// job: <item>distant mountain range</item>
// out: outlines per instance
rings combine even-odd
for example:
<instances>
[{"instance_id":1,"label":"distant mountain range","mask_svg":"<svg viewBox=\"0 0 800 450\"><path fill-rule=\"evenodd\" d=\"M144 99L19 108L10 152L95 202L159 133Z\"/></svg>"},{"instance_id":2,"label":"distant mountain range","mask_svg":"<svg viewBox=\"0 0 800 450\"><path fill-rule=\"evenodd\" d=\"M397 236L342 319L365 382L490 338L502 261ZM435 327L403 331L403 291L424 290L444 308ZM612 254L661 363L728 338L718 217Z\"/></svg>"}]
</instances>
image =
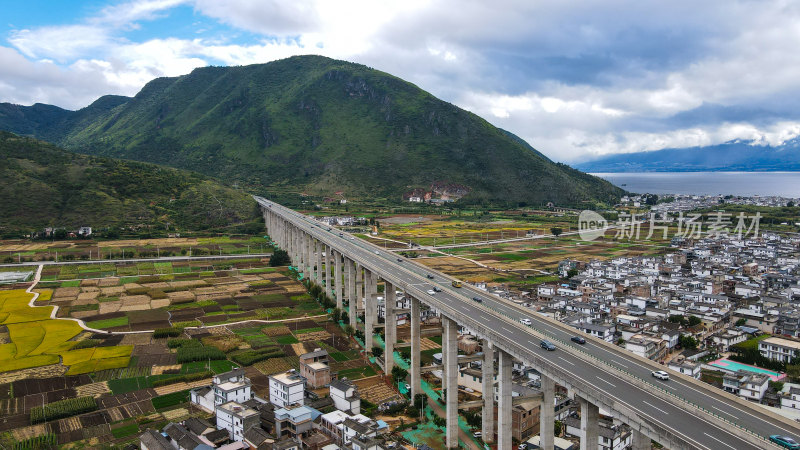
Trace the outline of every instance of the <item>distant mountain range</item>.
<instances>
[{"instance_id":1,"label":"distant mountain range","mask_svg":"<svg viewBox=\"0 0 800 450\"><path fill-rule=\"evenodd\" d=\"M0 129L45 140L75 152L150 162L192 170L259 191L301 192L330 196L339 193L347 198L361 197L398 203L403 194L416 188L451 186L464 196L461 203L477 203L585 205L589 203L613 203L624 191L605 181L548 159L517 136L495 127L479 117L437 98L408 82L365 66L318 56L299 56L269 63L236 67L204 67L180 77L158 78L148 83L135 97L105 96L80 111L69 111L49 105L20 106L0 103Z\"/></svg>"},{"instance_id":2,"label":"distant mountain range","mask_svg":"<svg viewBox=\"0 0 800 450\"><path fill-rule=\"evenodd\" d=\"M252 200L245 192L226 187L208 177L195 173L151 164L83 155L65 151L49 143L0 131L0 197L4 200L0 211L0 234L18 236L18 232L30 232L47 226L66 227L90 226L99 229L103 227L126 226L153 227L159 230L186 230L223 229L259 219Z\"/></svg>"},{"instance_id":3,"label":"distant mountain range","mask_svg":"<svg viewBox=\"0 0 800 450\"><path fill-rule=\"evenodd\" d=\"M594 173L615 172L670 172L703 171L800 171L800 138L795 138L777 146L762 145L753 141L737 140L717 145L702 147L695 147L613 155L591 161L576 164L575 167L581 170Z\"/></svg>"}]
</instances>

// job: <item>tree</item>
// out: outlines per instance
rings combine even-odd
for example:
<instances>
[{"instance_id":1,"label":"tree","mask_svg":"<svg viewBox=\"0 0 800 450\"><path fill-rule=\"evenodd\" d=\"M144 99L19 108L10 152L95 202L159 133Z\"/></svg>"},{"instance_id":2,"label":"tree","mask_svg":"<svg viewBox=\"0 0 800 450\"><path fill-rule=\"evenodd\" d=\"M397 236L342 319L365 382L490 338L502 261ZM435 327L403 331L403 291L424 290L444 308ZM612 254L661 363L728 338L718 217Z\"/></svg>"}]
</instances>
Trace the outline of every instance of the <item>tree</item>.
<instances>
[{"instance_id":1,"label":"tree","mask_svg":"<svg viewBox=\"0 0 800 450\"><path fill-rule=\"evenodd\" d=\"M482 417L479 413L471 411L465 411L463 414L467 423L471 428L479 428L482 424Z\"/></svg>"},{"instance_id":2,"label":"tree","mask_svg":"<svg viewBox=\"0 0 800 450\"><path fill-rule=\"evenodd\" d=\"M349 315L346 311L342 311L340 319L341 321L346 323L349 322Z\"/></svg>"},{"instance_id":3,"label":"tree","mask_svg":"<svg viewBox=\"0 0 800 450\"><path fill-rule=\"evenodd\" d=\"M372 353L376 358L380 358L383 354L384 350L382 347L378 346L374 346L372 349Z\"/></svg>"},{"instance_id":4,"label":"tree","mask_svg":"<svg viewBox=\"0 0 800 450\"><path fill-rule=\"evenodd\" d=\"M741 318L737 320L735 324L737 326L743 326L746 324L747 320L745 318Z\"/></svg>"},{"instance_id":5,"label":"tree","mask_svg":"<svg viewBox=\"0 0 800 450\"><path fill-rule=\"evenodd\" d=\"M693 350L697 348L697 340L693 337L689 335L681 335L679 338L679 344L682 348L687 349L691 349Z\"/></svg>"},{"instance_id":6,"label":"tree","mask_svg":"<svg viewBox=\"0 0 800 450\"><path fill-rule=\"evenodd\" d=\"M349 336L351 336L354 334L355 330L353 326L348 324L344 328L345 333Z\"/></svg>"},{"instance_id":7,"label":"tree","mask_svg":"<svg viewBox=\"0 0 800 450\"><path fill-rule=\"evenodd\" d=\"M550 230L551 234L557 237L562 233L562 228L558 227L551 227Z\"/></svg>"},{"instance_id":8,"label":"tree","mask_svg":"<svg viewBox=\"0 0 800 450\"><path fill-rule=\"evenodd\" d=\"M445 419L437 415L433 417L433 422L436 427L443 428L447 426L446 419Z\"/></svg>"},{"instance_id":9,"label":"tree","mask_svg":"<svg viewBox=\"0 0 800 450\"><path fill-rule=\"evenodd\" d=\"M560 436L561 434L562 429L563 425L561 421L560 420L556 420L555 422L554 420L554 435L556 436Z\"/></svg>"},{"instance_id":10,"label":"tree","mask_svg":"<svg viewBox=\"0 0 800 450\"><path fill-rule=\"evenodd\" d=\"M702 323L702 321L699 317L695 316L691 315L693 316L689 316L688 321L688 325L691 326L695 326Z\"/></svg>"},{"instance_id":11,"label":"tree","mask_svg":"<svg viewBox=\"0 0 800 450\"><path fill-rule=\"evenodd\" d=\"M396 365L392 367L391 375L392 373L392 378L396 381L400 381L405 380L408 374L407 370L403 369L403 368Z\"/></svg>"},{"instance_id":12,"label":"tree","mask_svg":"<svg viewBox=\"0 0 800 450\"><path fill-rule=\"evenodd\" d=\"M275 267L288 265L290 262L290 258L288 254L285 250L280 249L276 249L270 258L270 263L269 261L270 266Z\"/></svg>"},{"instance_id":13,"label":"tree","mask_svg":"<svg viewBox=\"0 0 800 450\"><path fill-rule=\"evenodd\" d=\"M341 318L342 311L338 308L335 308L332 313L332 317L334 321L334 322L338 322Z\"/></svg>"},{"instance_id":14,"label":"tree","mask_svg":"<svg viewBox=\"0 0 800 450\"><path fill-rule=\"evenodd\" d=\"M573 269L569 269L567 273L567 278L571 278L579 274L579 270L575 268L571 268Z\"/></svg>"}]
</instances>

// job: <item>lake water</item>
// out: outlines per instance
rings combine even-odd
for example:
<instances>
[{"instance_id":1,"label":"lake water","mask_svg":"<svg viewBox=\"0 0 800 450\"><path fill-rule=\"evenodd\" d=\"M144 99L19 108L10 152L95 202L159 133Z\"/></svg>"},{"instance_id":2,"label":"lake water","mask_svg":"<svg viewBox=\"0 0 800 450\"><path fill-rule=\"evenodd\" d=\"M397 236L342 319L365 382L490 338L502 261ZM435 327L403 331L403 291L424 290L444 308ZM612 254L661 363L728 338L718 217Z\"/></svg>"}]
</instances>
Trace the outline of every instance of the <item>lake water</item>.
<instances>
[{"instance_id":1,"label":"lake water","mask_svg":"<svg viewBox=\"0 0 800 450\"><path fill-rule=\"evenodd\" d=\"M594 173L593 175L603 178L628 191L638 193L670 194L727 195L752 196L779 196L795 198L800 197L800 172L643 172L641 173Z\"/></svg>"}]
</instances>

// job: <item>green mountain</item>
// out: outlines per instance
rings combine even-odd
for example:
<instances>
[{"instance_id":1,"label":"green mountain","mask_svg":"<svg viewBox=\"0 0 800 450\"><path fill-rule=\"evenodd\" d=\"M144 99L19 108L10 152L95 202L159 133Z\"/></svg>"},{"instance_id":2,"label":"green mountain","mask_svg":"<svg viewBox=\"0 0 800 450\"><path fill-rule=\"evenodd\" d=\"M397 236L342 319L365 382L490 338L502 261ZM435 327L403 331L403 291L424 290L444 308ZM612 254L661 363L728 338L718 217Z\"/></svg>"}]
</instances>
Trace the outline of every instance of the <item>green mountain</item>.
<instances>
[{"instance_id":1,"label":"green mountain","mask_svg":"<svg viewBox=\"0 0 800 450\"><path fill-rule=\"evenodd\" d=\"M18 231L30 231L47 226L74 227L85 225L97 228L112 226L151 226L163 231L170 223L170 229L195 230L223 227L256 219L254 203L247 194L221 185L205 176L190 172L150 164L77 154L65 151L51 144L6 132L0 132L0 196L4 201L0 212L0 233L6 234Z\"/></svg>"},{"instance_id":2,"label":"green mountain","mask_svg":"<svg viewBox=\"0 0 800 450\"><path fill-rule=\"evenodd\" d=\"M185 76L153 79L134 98L104 97L88 107L72 113L40 105L25 107L6 105L0 109L0 128L43 138L78 152L152 162L191 170L266 190L295 190L325 196L341 190L345 197L371 196L400 201L402 194L415 188L436 189L461 195L468 192L462 202L553 203L564 205L613 201L623 192L607 182L553 162L512 134L497 128L475 115L438 99L410 83L362 65L315 56L299 56L265 64L235 67L209 67L197 69Z\"/></svg>"}]
</instances>

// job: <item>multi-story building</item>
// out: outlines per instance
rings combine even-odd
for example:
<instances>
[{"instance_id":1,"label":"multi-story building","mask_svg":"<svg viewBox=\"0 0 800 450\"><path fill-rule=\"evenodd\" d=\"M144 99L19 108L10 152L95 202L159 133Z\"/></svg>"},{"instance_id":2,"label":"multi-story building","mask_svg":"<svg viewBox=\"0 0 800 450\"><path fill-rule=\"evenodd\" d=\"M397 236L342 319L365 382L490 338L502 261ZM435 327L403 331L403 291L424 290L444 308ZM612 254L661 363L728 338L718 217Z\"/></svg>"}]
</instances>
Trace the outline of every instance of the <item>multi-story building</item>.
<instances>
[{"instance_id":1,"label":"multi-story building","mask_svg":"<svg viewBox=\"0 0 800 450\"><path fill-rule=\"evenodd\" d=\"M212 380L213 385L196 388L190 391L190 401L202 409L208 412L213 412L217 406L231 401L243 403L253 398L250 380L246 377L244 369L235 369L230 371L214 376Z\"/></svg>"},{"instance_id":2,"label":"multi-story building","mask_svg":"<svg viewBox=\"0 0 800 450\"><path fill-rule=\"evenodd\" d=\"M312 429L314 419L320 415L317 411L305 406L287 407L274 410L275 424L275 435L279 438L287 436L298 440Z\"/></svg>"},{"instance_id":3,"label":"multi-story building","mask_svg":"<svg viewBox=\"0 0 800 450\"><path fill-rule=\"evenodd\" d=\"M699 380L701 373L701 364L699 363L687 360L684 360L679 362L675 361L668 363L667 367L672 370L692 377Z\"/></svg>"},{"instance_id":4,"label":"multi-story building","mask_svg":"<svg viewBox=\"0 0 800 450\"><path fill-rule=\"evenodd\" d=\"M356 386L352 383L346 380L335 380L330 385L330 396L336 408L341 411L347 412L351 414L360 414L360 396Z\"/></svg>"},{"instance_id":5,"label":"multi-story building","mask_svg":"<svg viewBox=\"0 0 800 450\"><path fill-rule=\"evenodd\" d=\"M259 426L260 419L258 411L236 402L229 402L217 406L215 410L217 428L227 430L231 440L238 441L243 441L245 432L250 428L254 426Z\"/></svg>"},{"instance_id":6,"label":"multi-story building","mask_svg":"<svg viewBox=\"0 0 800 450\"><path fill-rule=\"evenodd\" d=\"M277 407L284 407L288 405L304 405L306 379L293 370L286 372L269 376L269 382L270 402Z\"/></svg>"},{"instance_id":7,"label":"multi-story building","mask_svg":"<svg viewBox=\"0 0 800 450\"><path fill-rule=\"evenodd\" d=\"M759 350L762 356L774 360L788 363L800 356L800 341L787 339L776 337L771 337L760 341L759 342Z\"/></svg>"},{"instance_id":8,"label":"multi-story building","mask_svg":"<svg viewBox=\"0 0 800 450\"><path fill-rule=\"evenodd\" d=\"M330 358L328 351L318 348L313 351L299 356L299 363L300 375L306 379L307 385L313 388L318 388L326 386L330 384L333 378L329 364Z\"/></svg>"},{"instance_id":9,"label":"multi-story building","mask_svg":"<svg viewBox=\"0 0 800 450\"><path fill-rule=\"evenodd\" d=\"M725 374L723 377L723 389L750 401L760 402L763 398L768 386L769 376L762 374L756 374L743 371L739 371L732 374Z\"/></svg>"}]
</instances>

